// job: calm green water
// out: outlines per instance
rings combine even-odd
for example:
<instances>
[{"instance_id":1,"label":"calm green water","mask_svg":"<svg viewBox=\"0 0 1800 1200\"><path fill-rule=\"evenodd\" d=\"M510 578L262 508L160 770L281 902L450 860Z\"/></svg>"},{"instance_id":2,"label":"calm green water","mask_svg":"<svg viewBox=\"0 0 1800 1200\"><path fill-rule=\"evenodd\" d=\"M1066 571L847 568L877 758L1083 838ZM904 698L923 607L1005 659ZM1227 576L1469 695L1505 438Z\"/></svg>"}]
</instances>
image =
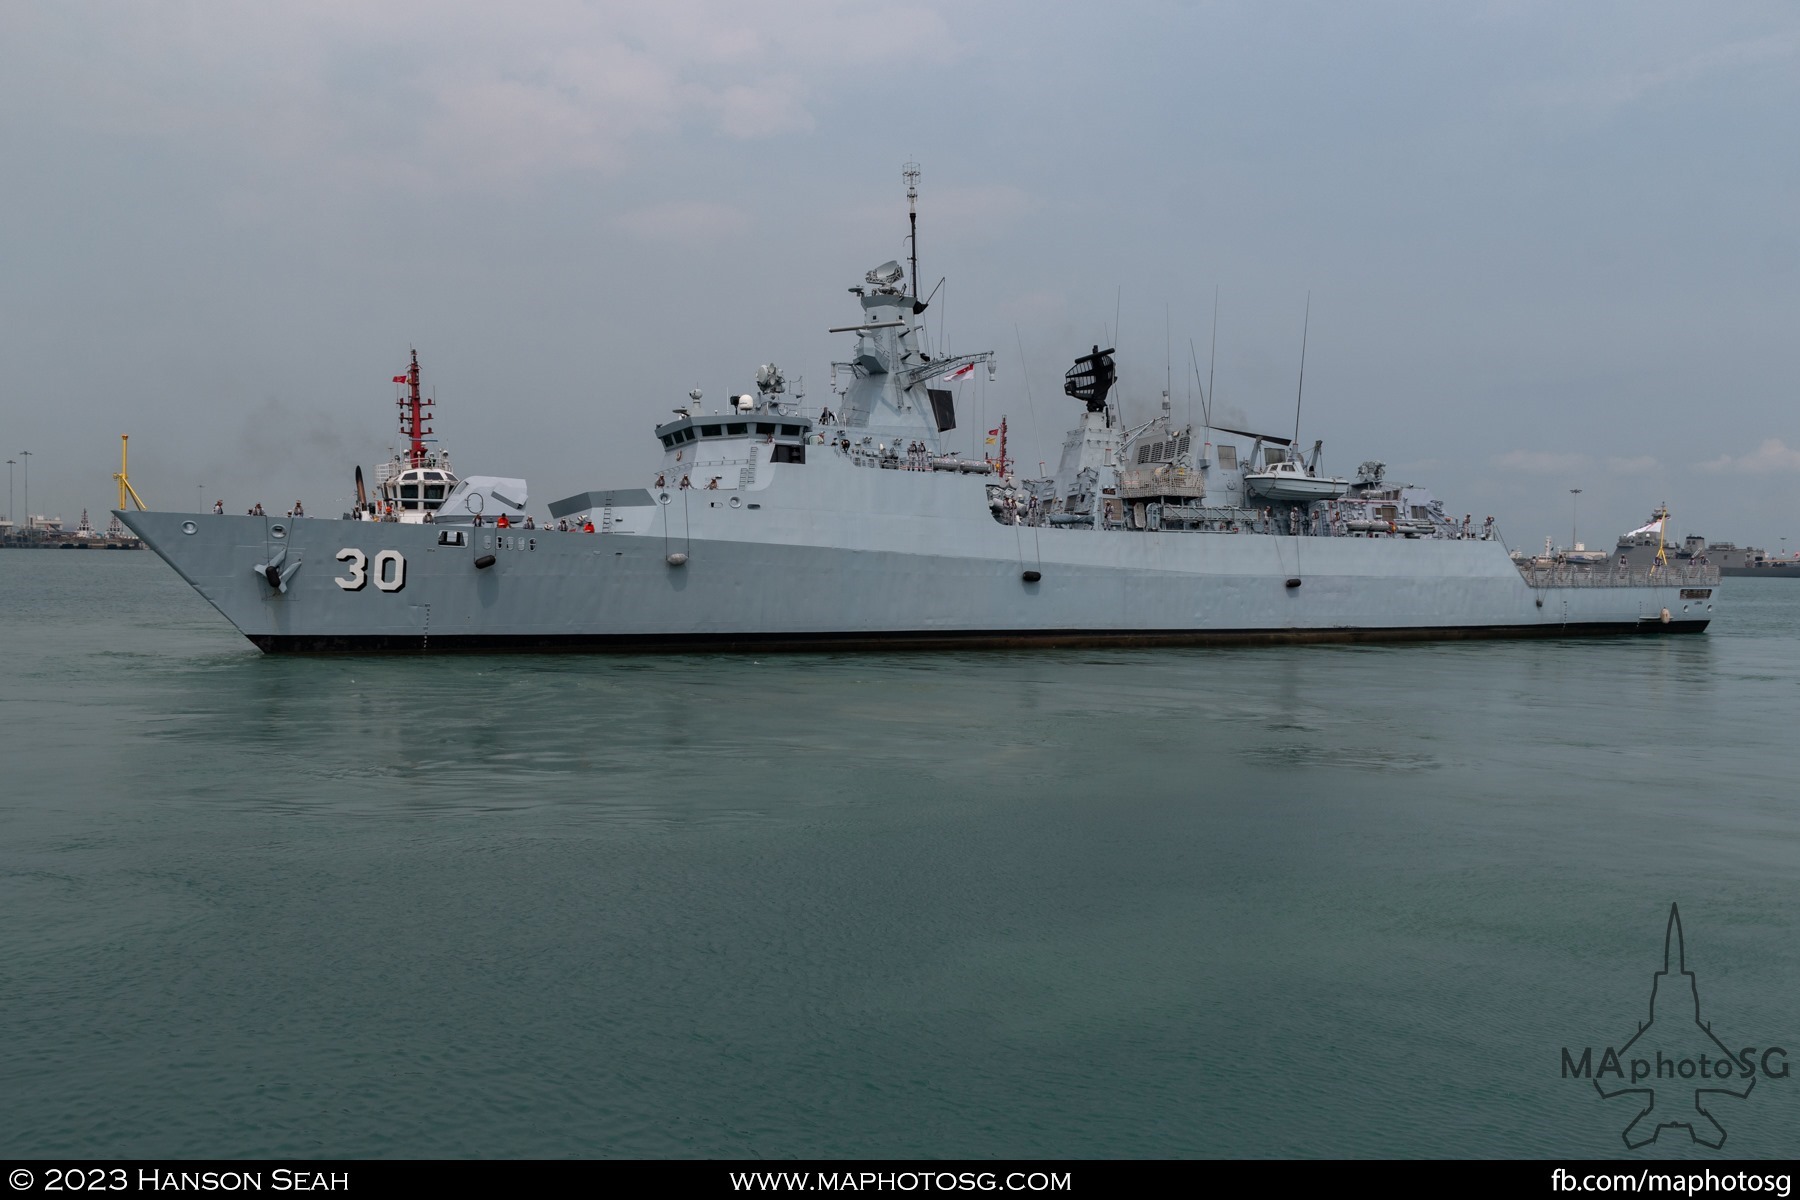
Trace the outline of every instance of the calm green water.
<instances>
[{"instance_id":1,"label":"calm green water","mask_svg":"<svg viewBox=\"0 0 1800 1200\"><path fill-rule=\"evenodd\" d=\"M1669 903L1679 901L1704 1012L1731 1045L1800 1047L1800 817L1794 797L1800 710L1800 584L1730 580L1712 633L1687 639L1338 648L820 657L277 659L262 657L151 554L0 553L0 1153L72 1156L1483 1156L1613 1154L1637 1105L1559 1076L1560 1048L1622 1043L1645 1016ZM1800 1077L1716 1104L1733 1155L1786 1155L1800 1148ZM1673 1130L1646 1154L1712 1155Z\"/></svg>"}]
</instances>

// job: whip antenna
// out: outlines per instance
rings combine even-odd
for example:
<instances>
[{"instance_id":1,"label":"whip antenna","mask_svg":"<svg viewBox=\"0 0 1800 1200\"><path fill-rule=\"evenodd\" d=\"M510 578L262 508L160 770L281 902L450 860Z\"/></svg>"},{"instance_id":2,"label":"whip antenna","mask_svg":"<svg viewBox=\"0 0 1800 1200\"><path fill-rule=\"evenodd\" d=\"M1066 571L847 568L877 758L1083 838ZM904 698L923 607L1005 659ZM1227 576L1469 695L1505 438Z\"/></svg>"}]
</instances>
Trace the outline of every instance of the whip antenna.
<instances>
[{"instance_id":1,"label":"whip antenna","mask_svg":"<svg viewBox=\"0 0 1800 1200\"><path fill-rule=\"evenodd\" d=\"M1296 408L1296 419L1293 445L1297 447L1299 443L1299 429L1301 402L1303 395L1305 353L1310 314L1310 290L1307 299L1305 318L1303 324L1303 341L1300 361L1299 384L1297 391Z\"/></svg>"},{"instance_id":2,"label":"whip antenna","mask_svg":"<svg viewBox=\"0 0 1800 1200\"><path fill-rule=\"evenodd\" d=\"M906 181L909 206L909 224L910 228L909 241L911 253L910 262L912 273L912 295L917 300L919 282L916 231L917 223L916 202L918 193L917 184L920 174L919 165L915 162L908 162L903 165L903 177Z\"/></svg>"}]
</instances>

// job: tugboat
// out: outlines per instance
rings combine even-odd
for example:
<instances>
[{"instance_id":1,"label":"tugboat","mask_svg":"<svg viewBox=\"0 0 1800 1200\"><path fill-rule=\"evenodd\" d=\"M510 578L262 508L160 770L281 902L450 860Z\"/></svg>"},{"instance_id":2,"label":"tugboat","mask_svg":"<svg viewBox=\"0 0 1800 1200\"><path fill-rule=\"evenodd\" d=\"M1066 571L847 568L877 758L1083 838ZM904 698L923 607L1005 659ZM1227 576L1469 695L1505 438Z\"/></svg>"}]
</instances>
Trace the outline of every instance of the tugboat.
<instances>
[{"instance_id":1,"label":"tugboat","mask_svg":"<svg viewBox=\"0 0 1800 1200\"><path fill-rule=\"evenodd\" d=\"M68 536L71 540L60 542L61 548L71 548L86 549L100 541L100 535L92 526L88 512L84 507L76 529Z\"/></svg>"},{"instance_id":2,"label":"tugboat","mask_svg":"<svg viewBox=\"0 0 1800 1200\"><path fill-rule=\"evenodd\" d=\"M142 549L142 541L126 528L115 513L111 518L104 532L105 548L114 550Z\"/></svg>"}]
</instances>

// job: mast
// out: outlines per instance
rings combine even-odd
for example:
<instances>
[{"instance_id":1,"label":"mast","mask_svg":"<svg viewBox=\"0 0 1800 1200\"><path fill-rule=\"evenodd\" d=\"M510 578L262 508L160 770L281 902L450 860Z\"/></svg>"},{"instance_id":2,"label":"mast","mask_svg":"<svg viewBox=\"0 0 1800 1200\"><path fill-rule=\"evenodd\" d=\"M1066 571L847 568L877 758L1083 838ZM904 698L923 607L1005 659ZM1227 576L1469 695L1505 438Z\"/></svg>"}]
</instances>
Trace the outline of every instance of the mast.
<instances>
[{"instance_id":1,"label":"mast","mask_svg":"<svg viewBox=\"0 0 1800 1200\"><path fill-rule=\"evenodd\" d=\"M126 501L128 496L136 505L139 511L146 511L147 507L128 479L128 443L130 434L121 434L121 470L113 476L119 487L118 509L122 511L126 508Z\"/></svg>"},{"instance_id":2,"label":"mast","mask_svg":"<svg viewBox=\"0 0 1800 1200\"><path fill-rule=\"evenodd\" d=\"M433 401L421 399L421 378L416 349L411 351L411 362L408 373L395 381L407 383L407 394L398 401L401 408L400 433L409 440L408 465L414 468L424 465L426 457L425 437L433 431L422 424L428 417L422 409L434 406Z\"/></svg>"},{"instance_id":3,"label":"mast","mask_svg":"<svg viewBox=\"0 0 1800 1200\"><path fill-rule=\"evenodd\" d=\"M903 175L907 184L907 196L909 203L909 235L912 297L917 301L919 283L916 233L917 219L916 206L917 194L917 183L921 170L916 162L907 162L903 167Z\"/></svg>"},{"instance_id":4,"label":"mast","mask_svg":"<svg viewBox=\"0 0 1800 1200\"><path fill-rule=\"evenodd\" d=\"M1307 298L1305 319L1303 326L1303 339L1300 359L1299 382L1297 389L1295 431L1292 446L1297 447L1299 443L1299 433L1301 406L1303 396L1304 370L1307 336L1310 320L1310 291Z\"/></svg>"}]
</instances>

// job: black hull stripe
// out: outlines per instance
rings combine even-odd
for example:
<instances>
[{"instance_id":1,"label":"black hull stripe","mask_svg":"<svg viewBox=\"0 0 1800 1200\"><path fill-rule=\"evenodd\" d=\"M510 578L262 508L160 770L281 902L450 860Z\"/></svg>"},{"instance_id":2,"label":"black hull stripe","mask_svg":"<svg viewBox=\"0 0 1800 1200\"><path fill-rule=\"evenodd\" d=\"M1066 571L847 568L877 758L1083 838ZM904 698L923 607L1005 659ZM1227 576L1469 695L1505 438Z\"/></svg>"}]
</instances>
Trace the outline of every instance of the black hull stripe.
<instances>
[{"instance_id":1,"label":"black hull stripe","mask_svg":"<svg viewBox=\"0 0 1800 1200\"><path fill-rule=\"evenodd\" d=\"M1707 620L1664 622L1653 618L1633 622L1459 627L1232 630L1098 630L827 632L650 634L604 635L597 634L253 635L249 640L268 653L640 653L861 651L905 649L931 651L976 648L1226 646L1646 635L1697 634L1706 629Z\"/></svg>"}]
</instances>

